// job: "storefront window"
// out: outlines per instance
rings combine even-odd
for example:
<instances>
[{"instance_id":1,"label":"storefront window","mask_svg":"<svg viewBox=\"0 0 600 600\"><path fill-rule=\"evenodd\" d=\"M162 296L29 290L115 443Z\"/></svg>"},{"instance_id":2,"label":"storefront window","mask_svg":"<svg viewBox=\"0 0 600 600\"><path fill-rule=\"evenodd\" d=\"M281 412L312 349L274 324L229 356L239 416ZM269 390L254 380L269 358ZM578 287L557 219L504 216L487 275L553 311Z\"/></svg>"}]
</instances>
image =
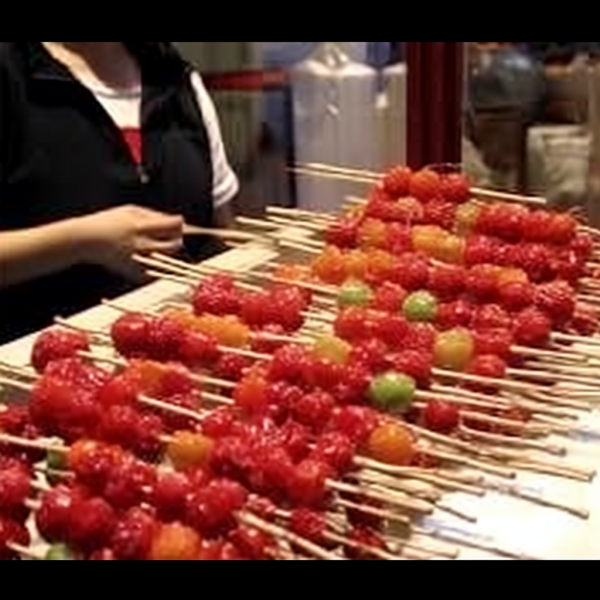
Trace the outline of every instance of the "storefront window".
<instances>
[{"instance_id":1,"label":"storefront window","mask_svg":"<svg viewBox=\"0 0 600 600\"><path fill-rule=\"evenodd\" d=\"M596 140L600 122L597 112L596 60L600 55L600 43L585 42L571 43L492 43L472 42L467 44L468 72L464 150L464 162L480 186L544 196L552 205L562 209L584 211L595 224L600 224L599 194L595 189Z\"/></svg>"}]
</instances>

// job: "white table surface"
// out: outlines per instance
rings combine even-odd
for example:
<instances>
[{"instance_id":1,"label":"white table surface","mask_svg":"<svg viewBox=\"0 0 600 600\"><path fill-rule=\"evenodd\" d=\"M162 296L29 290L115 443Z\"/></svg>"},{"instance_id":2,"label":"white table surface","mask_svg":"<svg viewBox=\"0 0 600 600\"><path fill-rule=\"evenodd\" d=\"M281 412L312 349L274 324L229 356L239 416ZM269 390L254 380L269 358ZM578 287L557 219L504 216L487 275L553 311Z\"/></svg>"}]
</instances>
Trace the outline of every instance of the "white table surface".
<instances>
[{"instance_id":1,"label":"white table surface","mask_svg":"<svg viewBox=\"0 0 600 600\"><path fill-rule=\"evenodd\" d=\"M571 560L578 559L600 559L600 484L598 479L590 484L522 473L517 480L518 484L571 504L587 508L592 512L589 520L582 520L529 502L490 492L483 499L457 494L449 496L446 502L479 517L477 525L468 525L445 514L434 516L434 523L441 522L449 532L454 528L458 531L503 547L539 559ZM179 284L162 281L145 287L119 300L119 304L139 310L148 309L184 293L187 289ZM215 259L220 266L228 265L232 268L251 269L278 256L268 249L250 252L245 249L238 249ZM569 460L578 466L600 466L600 434L597 440L566 440L571 450ZM70 319L73 324L101 330L112 323L118 314L113 309L101 306ZM34 335L0 348L0 360L16 365L27 366ZM488 560L498 559L498 555L467 549L461 553L461 559ZM586 422L600 432L600 415L594 412ZM565 438L561 437L553 440L565 444Z\"/></svg>"}]
</instances>

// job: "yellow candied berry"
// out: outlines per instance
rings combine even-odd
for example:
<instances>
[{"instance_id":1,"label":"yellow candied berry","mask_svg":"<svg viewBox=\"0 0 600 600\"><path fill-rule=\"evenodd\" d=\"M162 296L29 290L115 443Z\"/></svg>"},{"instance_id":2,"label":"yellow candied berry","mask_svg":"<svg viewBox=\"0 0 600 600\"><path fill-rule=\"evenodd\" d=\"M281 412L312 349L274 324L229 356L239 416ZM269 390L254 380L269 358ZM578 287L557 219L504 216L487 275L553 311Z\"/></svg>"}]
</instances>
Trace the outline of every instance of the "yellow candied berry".
<instances>
[{"instance_id":1,"label":"yellow candied berry","mask_svg":"<svg viewBox=\"0 0 600 600\"><path fill-rule=\"evenodd\" d=\"M470 332L465 329L459 328L438 334L434 350L435 366L441 369L452 371L461 372L467 369L474 356L475 350L475 345L473 337Z\"/></svg>"},{"instance_id":2,"label":"yellow candied berry","mask_svg":"<svg viewBox=\"0 0 600 600\"><path fill-rule=\"evenodd\" d=\"M322 336L315 341L312 352L313 356L317 359L321 360L325 360L340 366L348 364L352 350L352 346L346 342L334 336Z\"/></svg>"},{"instance_id":3,"label":"yellow candied berry","mask_svg":"<svg viewBox=\"0 0 600 600\"><path fill-rule=\"evenodd\" d=\"M431 257L435 253L441 239L448 235L446 231L437 226L416 226L412 228L412 241L413 249L417 252L421 252Z\"/></svg>"},{"instance_id":4,"label":"yellow candied berry","mask_svg":"<svg viewBox=\"0 0 600 600\"><path fill-rule=\"evenodd\" d=\"M468 202L459 206L456 213L455 220L454 232L461 237L466 237L474 232L482 210L480 205L474 202Z\"/></svg>"}]
</instances>

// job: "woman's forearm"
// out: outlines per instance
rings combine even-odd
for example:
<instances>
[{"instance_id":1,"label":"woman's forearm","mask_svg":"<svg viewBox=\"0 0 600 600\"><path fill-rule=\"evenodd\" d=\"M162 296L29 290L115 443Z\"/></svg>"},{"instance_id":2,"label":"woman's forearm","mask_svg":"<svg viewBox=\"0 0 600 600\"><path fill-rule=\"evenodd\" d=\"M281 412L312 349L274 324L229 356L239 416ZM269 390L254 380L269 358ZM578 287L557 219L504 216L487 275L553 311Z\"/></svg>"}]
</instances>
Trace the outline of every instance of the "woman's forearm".
<instances>
[{"instance_id":1,"label":"woman's forearm","mask_svg":"<svg viewBox=\"0 0 600 600\"><path fill-rule=\"evenodd\" d=\"M83 236L77 219L72 219L34 228L14 231L0 232L0 289L19 284L64 270L83 260L84 252Z\"/></svg>"}]
</instances>

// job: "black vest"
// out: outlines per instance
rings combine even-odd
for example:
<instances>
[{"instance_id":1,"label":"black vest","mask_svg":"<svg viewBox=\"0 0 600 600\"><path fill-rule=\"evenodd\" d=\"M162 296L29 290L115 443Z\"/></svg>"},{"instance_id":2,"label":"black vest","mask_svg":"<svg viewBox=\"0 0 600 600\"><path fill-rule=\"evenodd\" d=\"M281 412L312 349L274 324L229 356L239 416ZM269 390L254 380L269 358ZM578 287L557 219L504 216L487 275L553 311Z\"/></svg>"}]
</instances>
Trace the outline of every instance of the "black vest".
<instances>
[{"instance_id":1,"label":"black vest","mask_svg":"<svg viewBox=\"0 0 600 600\"><path fill-rule=\"evenodd\" d=\"M137 167L116 125L90 92L72 77L69 71L51 57L39 42L0 42L0 230L23 229L127 204L136 204L184 216L188 223L209 227L213 222L213 170L208 135L190 80L191 68L168 43L126 43L141 66L143 85L142 119L143 169ZM68 271L23 285L0 290L0 344L48 325L55 316L68 316L97 304L102 298L115 297L130 290L132 285L97 267L80 265ZM212 239L186 240L186 258L198 260L223 249Z\"/></svg>"}]
</instances>

